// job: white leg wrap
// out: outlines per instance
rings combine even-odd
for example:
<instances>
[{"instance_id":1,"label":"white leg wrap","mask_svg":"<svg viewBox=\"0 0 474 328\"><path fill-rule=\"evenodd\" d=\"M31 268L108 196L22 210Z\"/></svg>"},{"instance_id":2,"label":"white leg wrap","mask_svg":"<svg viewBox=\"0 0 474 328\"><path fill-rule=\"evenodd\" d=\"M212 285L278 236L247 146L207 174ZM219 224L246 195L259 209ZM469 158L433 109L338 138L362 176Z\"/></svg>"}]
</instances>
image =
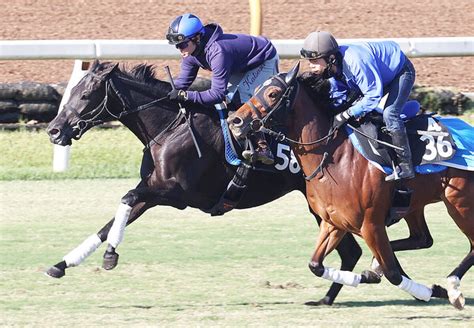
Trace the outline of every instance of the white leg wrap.
<instances>
[{"instance_id":1,"label":"white leg wrap","mask_svg":"<svg viewBox=\"0 0 474 328\"><path fill-rule=\"evenodd\" d=\"M132 208L131 206L121 203L118 208L115 216L113 224L108 234L107 242L115 248L122 242L124 236L124 232L126 224L130 215Z\"/></svg>"},{"instance_id":2,"label":"white leg wrap","mask_svg":"<svg viewBox=\"0 0 474 328\"><path fill-rule=\"evenodd\" d=\"M66 263L67 267L77 266L81 263L100 246L102 242L97 234L93 234L85 240L78 246L62 258Z\"/></svg>"},{"instance_id":3,"label":"white leg wrap","mask_svg":"<svg viewBox=\"0 0 474 328\"><path fill-rule=\"evenodd\" d=\"M324 274L323 272L322 278L341 284L350 286L357 287L361 280L361 275L348 271L343 271L336 269L325 267Z\"/></svg>"},{"instance_id":4,"label":"white leg wrap","mask_svg":"<svg viewBox=\"0 0 474 328\"><path fill-rule=\"evenodd\" d=\"M383 275L383 271L379 263L375 257L373 257L371 265L371 270L378 274L381 278Z\"/></svg>"},{"instance_id":5,"label":"white leg wrap","mask_svg":"<svg viewBox=\"0 0 474 328\"><path fill-rule=\"evenodd\" d=\"M430 299L432 294L432 290L429 288L423 285L409 279L404 276L402 276L402 282L397 286L401 289L407 292L418 299L428 302Z\"/></svg>"}]
</instances>

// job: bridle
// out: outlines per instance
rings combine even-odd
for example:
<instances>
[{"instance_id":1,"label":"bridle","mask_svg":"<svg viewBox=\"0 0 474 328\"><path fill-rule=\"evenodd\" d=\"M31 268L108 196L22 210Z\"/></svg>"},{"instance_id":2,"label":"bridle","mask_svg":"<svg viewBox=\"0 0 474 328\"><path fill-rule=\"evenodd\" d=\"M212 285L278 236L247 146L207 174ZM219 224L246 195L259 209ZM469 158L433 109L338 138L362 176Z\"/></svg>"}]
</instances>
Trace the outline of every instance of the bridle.
<instances>
[{"instance_id":1,"label":"bridle","mask_svg":"<svg viewBox=\"0 0 474 328\"><path fill-rule=\"evenodd\" d=\"M300 142L287 137L286 135L281 132L277 132L266 127L265 125L267 121L279 121L274 117L271 116L283 108L285 117L291 112L298 89L298 85L296 77L293 77L289 84L286 81L282 76L287 74L283 73L273 77L270 83L262 85L260 88L256 90L254 98L257 100L261 108L262 108L269 113L263 118L256 105L249 100L247 103L255 113L258 118L254 120L250 123L250 126L253 131L259 131L269 135L280 141L285 141L301 146L307 146L314 145L327 141L335 134L336 130L334 129L330 129L327 135L319 139L309 142ZM285 90L280 98L273 108L265 100L263 96L266 87L277 84ZM329 155L328 152L324 152L322 160L313 172L308 177L303 174L306 181L309 181L322 171ZM283 125L283 122L277 122L282 125Z\"/></svg>"},{"instance_id":2,"label":"bridle","mask_svg":"<svg viewBox=\"0 0 474 328\"><path fill-rule=\"evenodd\" d=\"M86 130L90 128L104 123L104 120L100 118L105 112L113 118L119 120L124 117L133 113L144 110L161 101L165 100L167 96L157 99L143 105L141 105L133 109L129 109L130 107L121 95L114 83L112 78L108 77L105 81L105 92L104 97L100 103L92 110L82 115L73 107L67 104L64 106L64 110L69 110L78 120L72 129L75 132L72 138L76 140L80 139ZM111 89L113 95L121 102L122 108L120 112L116 113L112 112L107 106L110 92ZM119 78L129 80L123 77L117 77ZM101 77L94 75L94 77L101 78Z\"/></svg>"},{"instance_id":3,"label":"bridle","mask_svg":"<svg viewBox=\"0 0 474 328\"><path fill-rule=\"evenodd\" d=\"M327 135L317 140L305 143L289 138L281 132L274 131L266 126L267 121L270 122L276 122L280 125L285 125L276 118L272 116L282 109L284 110L285 116L290 113L298 90L298 85L296 77L288 84L283 77L287 74L285 73L281 73L272 77L272 78L270 83L259 87L256 91L254 97L260 105L268 114L263 118L257 106L250 100L245 103L253 110L257 117L258 118L253 120L250 123L250 127L253 132L262 132L271 136L279 141L287 141L296 145L305 146L314 145L326 141L334 135L336 131L332 129L329 131ZM279 100L274 106L270 106L264 98L263 95L266 87L278 85L285 90Z\"/></svg>"}]
</instances>

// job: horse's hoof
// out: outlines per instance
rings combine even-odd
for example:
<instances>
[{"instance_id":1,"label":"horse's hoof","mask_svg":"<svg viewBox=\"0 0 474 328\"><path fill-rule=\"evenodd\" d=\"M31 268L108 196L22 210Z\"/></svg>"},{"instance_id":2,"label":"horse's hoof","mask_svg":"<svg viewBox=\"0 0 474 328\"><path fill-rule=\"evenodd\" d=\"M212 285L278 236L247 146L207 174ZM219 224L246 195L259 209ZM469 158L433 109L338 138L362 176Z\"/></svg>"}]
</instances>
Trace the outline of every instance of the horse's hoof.
<instances>
[{"instance_id":1,"label":"horse's hoof","mask_svg":"<svg viewBox=\"0 0 474 328\"><path fill-rule=\"evenodd\" d=\"M460 290L460 281L459 277L455 276L449 276L447 279L448 285L447 283L448 297L450 302L455 308L460 310L464 308L465 303L465 299L463 295Z\"/></svg>"},{"instance_id":2,"label":"horse's hoof","mask_svg":"<svg viewBox=\"0 0 474 328\"><path fill-rule=\"evenodd\" d=\"M119 254L114 252L115 253L105 252L104 255L103 259L103 263L102 267L106 270L111 270L115 268L117 266L118 262Z\"/></svg>"},{"instance_id":3,"label":"horse's hoof","mask_svg":"<svg viewBox=\"0 0 474 328\"><path fill-rule=\"evenodd\" d=\"M45 272L45 276L46 275L50 277L57 278L62 278L65 274L65 270L61 268L55 267L57 266L52 266Z\"/></svg>"},{"instance_id":4,"label":"horse's hoof","mask_svg":"<svg viewBox=\"0 0 474 328\"><path fill-rule=\"evenodd\" d=\"M380 275L375 272L368 270L364 270L361 274L362 278L361 279L361 283L370 284L377 284L381 282L381 278Z\"/></svg>"},{"instance_id":5,"label":"horse's hoof","mask_svg":"<svg viewBox=\"0 0 474 328\"><path fill-rule=\"evenodd\" d=\"M318 301L309 301L304 303L305 305L310 306L315 306L326 305L330 306L333 304L333 300L332 300L327 296L324 297Z\"/></svg>"},{"instance_id":6,"label":"horse's hoof","mask_svg":"<svg viewBox=\"0 0 474 328\"><path fill-rule=\"evenodd\" d=\"M448 299L448 293L446 289L438 285L434 284L431 288L432 289L432 293L431 297L444 299Z\"/></svg>"},{"instance_id":7,"label":"horse's hoof","mask_svg":"<svg viewBox=\"0 0 474 328\"><path fill-rule=\"evenodd\" d=\"M457 309L460 310L464 309L465 303L465 299L463 295L460 291L450 291L448 294L450 303Z\"/></svg>"}]
</instances>

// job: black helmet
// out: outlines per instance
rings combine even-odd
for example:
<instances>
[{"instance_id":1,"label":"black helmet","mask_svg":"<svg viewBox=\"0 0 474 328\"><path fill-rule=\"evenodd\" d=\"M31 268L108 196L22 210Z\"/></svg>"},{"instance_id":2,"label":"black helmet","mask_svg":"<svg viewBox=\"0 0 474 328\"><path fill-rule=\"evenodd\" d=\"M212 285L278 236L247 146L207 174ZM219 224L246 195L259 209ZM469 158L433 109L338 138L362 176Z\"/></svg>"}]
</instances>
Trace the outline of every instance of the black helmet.
<instances>
[{"instance_id":1,"label":"black helmet","mask_svg":"<svg viewBox=\"0 0 474 328\"><path fill-rule=\"evenodd\" d=\"M304 42L303 47L300 52L302 58L309 59L315 59L324 57L328 56L337 52L339 47L337 42L331 33L323 31L317 31L309 34L306 38Z\"/></svg>"}]
</instances>

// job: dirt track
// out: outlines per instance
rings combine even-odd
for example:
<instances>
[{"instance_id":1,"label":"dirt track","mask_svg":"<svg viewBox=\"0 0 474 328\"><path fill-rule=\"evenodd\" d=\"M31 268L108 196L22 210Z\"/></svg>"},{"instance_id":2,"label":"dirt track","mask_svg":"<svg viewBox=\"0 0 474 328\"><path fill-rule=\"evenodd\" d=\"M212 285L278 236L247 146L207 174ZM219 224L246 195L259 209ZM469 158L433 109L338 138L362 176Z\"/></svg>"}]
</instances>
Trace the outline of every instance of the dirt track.
<instances>
[{"instance_id":1,"label":"dirt track","mask_svg":"<svg viewBox=\"0 0 474 328\"><path fill-rule=\"evenodd\" d=\"M130 0L126 1L100 0L11 0L0 12L0 39L163 39L168 24L177 15L187 12L194 12L205 22L218 22L227 32L249 33L249 1L228 0L224 1L194 0L181 2L168 0ZM314 1L262 0L264 16L263 34L272 39L301 39L315 29L329 30L339 38L429 37L446 36L472 36L474 29L474 2L470 0L405 0L391 1L369 0L328 0ZM455 87L460 90L474 92L474 57L456 58L425 58L413 59L417 72L417 84L423 85ZM0 82L34 81L41 82L62 82L68 80L73 64L71 60L56 61L0 61ZM178 73L178 61L148 61L159 66L169 63L174 73ZM288 69L292 63L283 60L282 69ZM162 71L158 69L158 74L163 78Z\"/></svg>"}]
</instances>

